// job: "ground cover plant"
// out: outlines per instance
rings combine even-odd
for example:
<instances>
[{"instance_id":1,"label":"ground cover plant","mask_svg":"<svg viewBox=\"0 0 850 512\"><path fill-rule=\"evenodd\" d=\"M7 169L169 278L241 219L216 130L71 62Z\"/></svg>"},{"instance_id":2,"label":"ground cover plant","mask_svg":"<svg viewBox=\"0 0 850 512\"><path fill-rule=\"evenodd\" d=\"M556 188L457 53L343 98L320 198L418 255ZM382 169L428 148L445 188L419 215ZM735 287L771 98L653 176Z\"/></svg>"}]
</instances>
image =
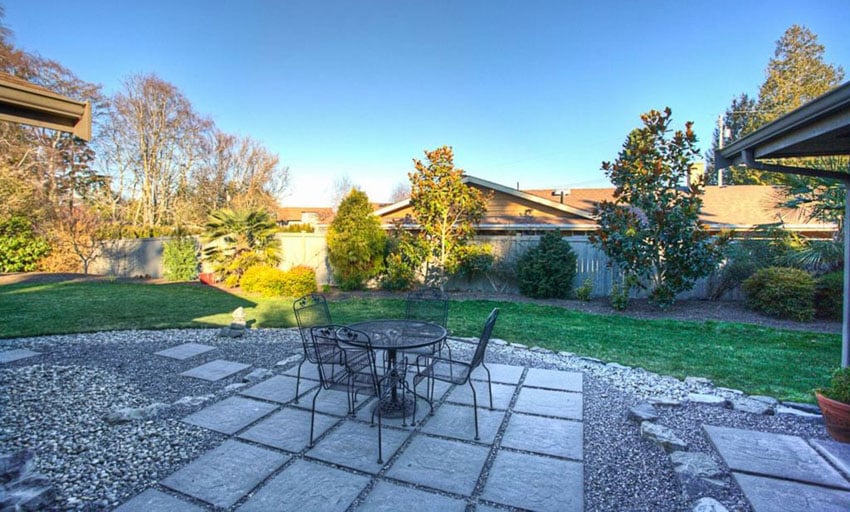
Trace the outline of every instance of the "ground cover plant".
<instances>
[{"instance_id":1,"label":"ground cover plant","mask_svg":"<svg viewBox=\"0 0 850 512\"><path fill-rule=\"evenodd\" d=\"M741 389L752 394L767 394L782 399L812 402L811 389L823 386L840 359L840 335L777 329L753 325L711 321L647 320L578 312L558 307L525 302L482 300L452 300L448 326L455 336L477 336L482 321L493 307L501 308L501 317L493 336L510 341L589 356L678 377L697 376L712 378L717 385ZM5 285L0 288L0 338L110 330L178 328L228 325L233 309L243 306L253 327L294 327L290 298L265 298L194 284L152 285L121 281L69 281L58 283ZM335 322L348 323L369 318L404 316L403 299L351 298L330 302Z\"/></svg>"}]
</instances>

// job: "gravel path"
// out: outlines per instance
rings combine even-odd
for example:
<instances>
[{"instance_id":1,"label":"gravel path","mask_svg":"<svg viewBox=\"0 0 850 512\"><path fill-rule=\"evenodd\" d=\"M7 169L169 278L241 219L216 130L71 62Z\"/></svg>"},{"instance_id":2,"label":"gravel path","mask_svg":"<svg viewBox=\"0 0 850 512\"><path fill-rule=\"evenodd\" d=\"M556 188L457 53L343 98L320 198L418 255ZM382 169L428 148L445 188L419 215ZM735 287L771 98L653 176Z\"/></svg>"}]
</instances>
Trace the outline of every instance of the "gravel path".
<instances>
[{"instance_id":1,"label":"gravel path","mask_svg":"<svg viewBox=\"0 0 850 512\"><path fill-rule=\"evenodd\" d=\"M0 340L0 349L25 348L44 353L37 358L15 362L0 367L0 453L27 448L35 449L37 469L57 485L62 510L108 510L175 471L225 438L220 434L179 422L182 417L235 392L231 385L241 382L242 374L213 383L180 377L180 372L213 359L228 359L278 371L294 365L301 350L297 333L291 329L258 329L239 340L217 337L217 330L128 331L6 340ZM640 437L638 425L627 419L628 408L650 397L664 396L683 400L690 391L730 396L734 393L715 389L709 384L681 380L571 356L496 344L488 350L488 361L510 364L584 372L585 502L587 511L688 511L692 505L675 477L669 457L657 445ZM825 430L819 422L788 415L760 416L721 408L684 402L679 407L660 407L660 423L671 428L696 451L705 451L721 462L700 427L704 424L738 427L825 439ZM187 342L203 343L219 349L183 362L156 356L152 353ZM106 414L120 407L140 407L162 404L150 420L113 424L103 420ZM711 494L731 510L750 510L737 486L726 476L727 485ZM469 344L457 343L453 349L459 354L470 351Z\"/></svg>"}]
</instances>

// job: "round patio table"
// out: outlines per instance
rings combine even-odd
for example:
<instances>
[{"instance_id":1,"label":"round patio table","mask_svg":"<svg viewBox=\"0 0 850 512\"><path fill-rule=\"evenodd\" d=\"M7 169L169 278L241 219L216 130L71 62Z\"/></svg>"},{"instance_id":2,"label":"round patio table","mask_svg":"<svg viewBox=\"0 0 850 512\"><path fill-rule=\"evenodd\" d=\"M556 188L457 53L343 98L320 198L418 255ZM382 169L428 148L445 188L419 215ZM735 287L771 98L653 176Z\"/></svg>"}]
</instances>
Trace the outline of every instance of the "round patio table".
<instances>
[{"instance_id":1,"label":"round patio table","mask_svg":"<svg viewBox=\"0 0 850 512\"><path fill-rule=\"evenodd\" d=\"M366 333L370 339L373 350L387 350L388 373L397 372L397 351L425 347L440 343L447 337L447 330L438 324L416 320L400 319L382 319L354 323L346 327ZM407 416L412 410L415 398L409 399L399 398L397 390L394 386L389 398L380 403L382 415L386 417L400 417Z\"/></svg>"}]
</instances>

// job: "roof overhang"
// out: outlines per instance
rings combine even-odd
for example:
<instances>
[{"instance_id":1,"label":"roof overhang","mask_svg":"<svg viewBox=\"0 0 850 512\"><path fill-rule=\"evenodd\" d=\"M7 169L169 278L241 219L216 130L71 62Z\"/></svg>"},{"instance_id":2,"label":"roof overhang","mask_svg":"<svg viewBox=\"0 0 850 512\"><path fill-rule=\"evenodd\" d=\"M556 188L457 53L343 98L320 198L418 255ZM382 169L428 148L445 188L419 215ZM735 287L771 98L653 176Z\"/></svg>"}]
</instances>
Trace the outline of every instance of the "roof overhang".
<instances>
[{"instance_id":1,"label":"roof overhang","mask_svg":"<svg viewBox=\"0 0 850 512\"><path fill-rule=\"evenodd\" d=\"M92 115L90 103L77 101L54 93L50 91L7 74L0 74L0 120L42 127L67 132L87 141L91 138Z\"/></svg>"}]
</instances>

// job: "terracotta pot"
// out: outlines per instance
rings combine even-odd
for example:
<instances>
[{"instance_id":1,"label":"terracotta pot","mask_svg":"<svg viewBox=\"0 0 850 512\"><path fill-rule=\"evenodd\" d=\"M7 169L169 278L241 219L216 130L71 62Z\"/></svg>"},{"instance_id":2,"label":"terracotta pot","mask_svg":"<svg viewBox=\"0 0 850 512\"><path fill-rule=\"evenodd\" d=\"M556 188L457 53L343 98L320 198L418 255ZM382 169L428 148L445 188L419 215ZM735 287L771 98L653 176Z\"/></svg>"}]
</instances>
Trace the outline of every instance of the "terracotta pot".
<instances>
[{"instance_id":1,"label":"terracotta pot","mask_svg":"<svg viewBox=\"0 0 850 512\"><path fill-rule=\"evenodd\" d=\"M820 393L816 393L818 404L822 412L828 433L834 440L845 443L850 443L850 404L837 401L824 396Z\"/></svg>"},{"instance_id":2,"label":"terracotta pot","mask_svg":"<svg viewBox=\"0 0 850 512\"><path fill-rule=\"evenodd\" d=\"M214 285L216 281L215 280L215 274L213 273L200 273L198 277L199 277L199 281L204 284L210 285Z\"/></svg>"}]
</instances>

